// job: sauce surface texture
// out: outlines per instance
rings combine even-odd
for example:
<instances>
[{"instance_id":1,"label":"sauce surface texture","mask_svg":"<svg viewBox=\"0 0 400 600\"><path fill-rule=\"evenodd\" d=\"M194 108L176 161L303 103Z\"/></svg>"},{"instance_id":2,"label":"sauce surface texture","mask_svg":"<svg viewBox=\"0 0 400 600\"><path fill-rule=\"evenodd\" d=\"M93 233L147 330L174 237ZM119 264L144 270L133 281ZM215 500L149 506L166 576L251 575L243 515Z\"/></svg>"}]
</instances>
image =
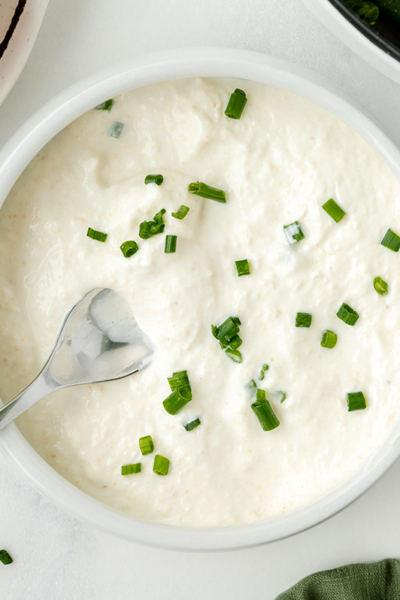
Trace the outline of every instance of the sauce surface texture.
<instances>
[{"instance_id":1,"label":"sauce surface texture","mask_svg":"<svg viewBox=\"0 0 400 600\"><path fill-rule=\"evenodd\" d=\"M19 418L18 427L41 456L73 484L107 504L141 518L181 525L214 526L248 523L301 508L327 493L359 470L389 436L398 420L400 381L400 284L399 255L379 243L389 228L400 233L400 185L379 156L347 125L313 104L286 91L241 81L189 79L162 83L117 96L111 110L91 110L66 128L39 153L17 182L0 212L0 395L6 403L36 377L50 353L66 312L86 293L94 287L111 287L131 302L138 322L158 348L150 368L121 381L63 390L44 399ZM232 315L240 318L242 364L230 360L211 333L211 324L217 325ZM168 414L161 403L171 392L166 378L179 371L188 370L193 398L176 416ZM272 431L263 431L250 405L254 400L245 386L251 378L264 390L281 425ZM188 194L188 184L199 181L227 192L226 204ZM248 101L240 120L229 119L223 112L236 86L246 91ZM145 240L138 237L139 225L164 208L165 232ZM298 220L305 238L290 246L283 227ZM332 197L347 214L337 223L321 207ZM364 392L367 408L348 412L347 393ZM360 315L353 327L335 315L345 302ZM167 477L152 472L156 453L171 460ZM141 456L138 439L151 434L155 446L153 454ZM140 250L126 259L119 248L127 240L137 241ZM325 329L338 335L335 348L320 347ZM248 259L252 274L238 277L235 261ZM380 296L373 287L377 275L389 284L389 294ZM311 327L295 327L296 313L312 314ZM109 234L105 244L86 236L88 227ZM176 252L164 253L165 235L177 235ZM122 477L121 466L141 462L141 472ZM143 183L147 174L163 174L163 185ZM183 204L191 209L182 221L171 216ZM182 426L198 418L202 423L190 432ZM123 124L119 137L109 135L115 122ZM258 375L263 364L270 365L261 382ZM287 393L283 403L276 391Z\"/></svg>"}]
</instances>

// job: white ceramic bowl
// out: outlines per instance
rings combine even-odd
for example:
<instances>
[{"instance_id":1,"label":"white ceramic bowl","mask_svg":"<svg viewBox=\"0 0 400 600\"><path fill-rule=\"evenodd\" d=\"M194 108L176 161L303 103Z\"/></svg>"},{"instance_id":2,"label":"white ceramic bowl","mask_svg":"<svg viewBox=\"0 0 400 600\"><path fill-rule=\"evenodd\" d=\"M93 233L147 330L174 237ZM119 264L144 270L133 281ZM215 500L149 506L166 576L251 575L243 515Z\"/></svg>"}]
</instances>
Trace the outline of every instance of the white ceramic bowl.
<instances>
[{"instance_id":1,"label":"white ceramic bowl","mask_svg":"<svg viewBox=\"0 0 400 600\"><path fill-rule=\"evenodd\" d=\"M333 5L329 0L303 0L304 3L327 28L346 45L375 68L398 83L400 83L400 62L366 36L362 31L358 29L338 10Z\"/></svg>"},{"instance_id":2,"label":"white ceramic bowl","mask_svg":"<svg viewBox=\"0 0 400 600\"><path fill-rule=\"evenodd\" d=\"M35 154L60 130L84 112L108 98L128 90L168 79L199 76L240 78L281 87L298 94L329 110L351 126L381 155L400 181L400 154L378 126L359 109L329 89L330 84L300 67L263 55L240 50L210 49L176 50L134 60L80 82L53 99L24 124L0 153L0 206L17 178ZM76 517L97 526L110 533L136 542L168 548L195 550L220 550L251 546L271 541L297 533L326 519L353 501L378 479L400 454L399 431L394 435L356 476L318 501L299 511L266 521L243 526L208 529L200 529L171 526L140 520L113 509L88 496L55 472L33 449L23 437L15 425L11 424L0 435L0 445L25 472L32 482L46 495Z\"/></svg>"},{"instance_id":3,"label":"white ceramic bowl","mask_svg":"<svg viewBox=\"0 0 400 600\"><path fill-rule=\"evenodd\" d=\"M22 3L16 0L7 0L0 3L0 43L7 39L8 41L7 46L4 51L0 56L0 105L15 83L21 72L31 52L38 33L48 4L48 0L30 0L23 6L22 11L15 25L15 15ZM7 35L12 33L10 40Z\"/></svg>"}]
</instances>

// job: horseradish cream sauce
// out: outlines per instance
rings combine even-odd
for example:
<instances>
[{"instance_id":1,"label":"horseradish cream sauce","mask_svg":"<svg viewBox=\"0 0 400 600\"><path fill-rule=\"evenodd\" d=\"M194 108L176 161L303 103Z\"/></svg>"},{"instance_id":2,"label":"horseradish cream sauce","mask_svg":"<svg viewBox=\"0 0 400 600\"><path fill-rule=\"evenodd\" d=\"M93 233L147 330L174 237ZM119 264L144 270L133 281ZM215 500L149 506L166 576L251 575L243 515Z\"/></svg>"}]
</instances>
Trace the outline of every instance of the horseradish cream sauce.
<instances>
[{"instance_id":1,"label":"horseradish cream sauce","mask_svg":"<svg viewBox=\"0 0 400 600\"><path fill-rule=\"evenodd\" d=\"M314 501L355 474L380 447L398 421L399 393L400 315L399 256L379 243L388 228L400 232L400 185L379 156L346 124L313 104L286 91L247 82L206 79L188 79L155 84L117 97L111 111L91 110L62 131L38 154L17 182L0 211L0 394L6 403L35 377L49 356L63 319L73 304L94 287L112 287L132 304L137 321L158 348L150 367L124 380L61 390L38 403L17 420L22 433L46 461L72 483L104 503L141 518L181 525L214 526L248 523L298 509ZM240 317L243 362L237 365L222 351L210 328L232 315ZM187 369L194 397L178 415L170 416L161 403L170 393L167 377ZM254 400L244 386L252 377L264 389L281 424L275 430L264 432L250 406ZM226 205L189 194L188 183L201 181L227 192ZM248 101L240 121L227 118L223 112L235 86L245 90ZM146 240L138 238L139 223L148 220L165 207L165 232ZM298 220L306 237L294 246L288 243L282 227ZM368 408L352 412L347 411L346 394L363 390ZM335 315L344 301L361 315L354 327L346 324ZM331 197L348 213L339 224L320 207ZM155 453L171 460L169 475L161 477L152 471ZM336 333L339 341L334 349L320 347L321 335L326 328ZM138 439L151 434L156 448L153 454L141 456ZM126 259L119 247L126 240L137 240L140 251ZM248 258L252 274L238 278L234 261ZM312 313L311 328L295 327L296 312ZM379 296L372 284L377 275L389 283L389 295ZM142 473L122 477L121 465L142 462ZM106 243L96 242L85 235L89 227L109 234ZM177 235L176 253L164 253L165 234ZM148 173L162 173L163 185L143 184ZM183 221L170 216L183 204L191 209ZM107 134L115 121L124 124L119 139ZM202 424L189 433L182 425L198 417ZM257 379L262 364L270 365L263 381ZM281 404L277 389L288 395Z\"/></svg>"}]
</instances>

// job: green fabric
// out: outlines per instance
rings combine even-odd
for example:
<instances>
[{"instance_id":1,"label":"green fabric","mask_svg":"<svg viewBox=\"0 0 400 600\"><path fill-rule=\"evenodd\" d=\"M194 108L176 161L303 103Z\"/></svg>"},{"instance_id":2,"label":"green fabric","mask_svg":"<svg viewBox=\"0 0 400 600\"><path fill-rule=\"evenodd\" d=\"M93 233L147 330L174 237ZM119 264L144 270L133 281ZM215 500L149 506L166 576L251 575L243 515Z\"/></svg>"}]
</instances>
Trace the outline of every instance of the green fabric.
<instances>
[{"instance_id":1,"label":"green fabric","mask_svg":"<svg viewBox=\"0 0 400 600\"><path fill-rule=\"evenodd\" d=\"M355 564L317 573L307 577L285 592L279 595L276 600L400 600L400 561L396 559L387 559L380 562L367 564Z\"/></svg>"}]
</instances>

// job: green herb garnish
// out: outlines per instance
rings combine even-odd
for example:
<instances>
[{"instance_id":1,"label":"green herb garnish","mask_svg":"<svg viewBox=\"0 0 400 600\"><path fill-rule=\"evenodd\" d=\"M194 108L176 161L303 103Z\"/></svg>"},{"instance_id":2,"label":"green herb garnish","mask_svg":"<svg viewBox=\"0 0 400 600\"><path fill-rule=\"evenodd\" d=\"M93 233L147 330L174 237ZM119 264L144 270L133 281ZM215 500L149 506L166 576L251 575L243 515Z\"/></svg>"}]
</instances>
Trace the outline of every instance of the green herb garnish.
<instances>
[{"instance_id":1,"label":"green herb garnish","mask_svg":"<svg viewBox=\"0 0 400 600\"><path fill-rule=\"evenodd\" d=\"M383 238L381 242L381 246L382 245L393 251L397 253L399 251L400 247L400 237L394 232L390 229L388 229L388 230Z\"/></svg>"},{"instance_id":2,"label":"green herb garnish","mask_svg":"<svg viewBox=\"0 0 400 600\"><path fill-rule=\"evenodd\" d=\"M296 314L295 326L298 327L303 327L308 328L311 326L312 320L312 315L308 313L304 313L300 312Z\"/></svg>"},{"instance_id":3,"label":"green herb garnish","mask_svg":"<svg viewBox=\"0 0 400 600\"><path fill-rule=\"evenodd\" d=\"M167 235L165 241L165 245L164 252L167 253L174 253L176 252L177 240L177 236L175 235Z\"/></svg>"},{"instance_id":4,"label":"green herb garnish","mask_svg":"<svg viewBox=\"0 0 400 600\"><path fill-rule=\"evenodd\" d=\"M383 295L387 295L388 293L388 285L386 281L385 281L380 277L375 277L374 280L374 288L377 292L378 294Z\"/></svg>"},{"instance_id":5,"label":"green herb garnish","mask_svg":"<svg viewBox=\"0 0 400 600\"><path fill-rule=\"evenodd\" d=\"M329 330L325 330L322 335L321 342L321 346L327 348L331 349L335 347L337 342L337 334Z\"/></svg>"},{"instance_id":6,"label":"green herb garnish","mask_svg":"<svg viewBox=\"0 0 400 600\"><path fill-rule=\"evenodd\" d=\"M257 389L257 399L251 406L252 409L259 421L263 430L266 431L270 431L278 427L280 423L278 419L273 411L271 406L269 402L266 398L265 390Z\"/></svg>"},{"instance_id":7,"label":"green herb garnish","mask_svg":"<svg viewBox=\"0 0 400 600\"><path fill-rule=\"evenodd\" d=\"M367 404L363 392L358 392L354 393L348 393L347 396L348 411L362 410L366 408Z\"/></svg>"},{"instance_id":8,"label":"green herb garnish","mask_svg":"<svg viewBox=\"0 0 400 600\"><path fill-rule=\"evenodd\" d=\"M115 102L113 99L110 99L100 104L95 107L96 110L101 110L110 112Z\"/></svg>"},{"instance_id":9,"label":"green herb garnish","mask_svg":"<svg viewBox=\"0 0 400 600\"><path fill-rule=\"evenodd\" d=\"M346 213L333 199L329 199L326 203L322 205L322 207L333 220L337 223L341 221L346 214Z\"/></svg>"},{"instance_id":10,"label":"green herb garnish","mask_svg":"<svg viewBox=\"0 0 400 600\"><path fill-rule=\"evenodd\" d=\"M92 239L100 242L105 243L107 239L108 235L107 233L102 233L104 232L97 231L89 227L87 232L87 236Z\"/></svg>"},{"instance_id":11,"label":"green herb garnish","mask_svg":"<svg viewBox=\"0 0 400 600\"><path fill-rule=\"evenodd\" d=\"M127 241L123 243L120 247L121 252L123 253L124 257L128 258L132 256L139 250L139 246L136 242L131 240L132 241Z\"/></svg>"},{"instance_id":12,"label":"green herb garnish","mask_svg":"<svg viewBox=\"0 0 400 600\"><path fill-rule=\"evenodd\" d=\"M292 223L283 227L287 238L288 242L292 245L302 240L305 236L301 228L299 221L296 221Z\"/></svg>"},{"instance_id":13,"label":"green herb garnish","mask_svg":"<svg viewBox=\"0 0 400 600\"><path fill-rule=\"evenodd\" d=\"M238 276L240 277L245 275L249 275L251 273L249 261L246 259L242 259L244 260L235 261Z\"/></svg>"},{"instance_id":14,"label":"green herb garnish","mask_svg":"<svg viewBox=\"0 0 400 600\"><path fill-rule=\"evenodd\" d=\"M121 467L121 475L125 476L127 475L140 473L141 471L141 463L138 463L134 464L130 464L122 466Z\"/></svg>"},{"instance_id":15,"label":"green herb garnish","mask_svg":"<svg viewBox=\"0 0 400 600\"><path fill-rule=\"evenodd\" d=\"M184 427L186 430L187 431L191 431L196 428L201 424L201 422L199 418L196 419L184 425Z\"/></svg>"},{"instance_id":16,"label":"green herb garnish","mask_svg":"<svg viewBox=\"0 0 400 600\"><path fill-rule=\"evenodd\" d=\"M222 203L226 203L226 196L225 192L219 189L211 187L204 183L200 182L189 183L188 192L195 195Z\"/></svg>"},{"instance_id":17,"label":"green herb garnish","mask_svg":"<svg viewBox=\"0 0 400 600\"><path fill-rule=\"evenodd\" d=\"M121 135L124 125L123 123L115 121L110 127L108 131L108 135L111 137L118 139Z\"/></svg>"},{"instance_id":18,"label":"green herb garnish","mask_svg":"<svg viewBox=\"0 0 400 600\"><path fill-rule=\"evenodd\" d=\"M151 435L146 435L148 436L141 437L139 440L139 445L142 455L146 455L152 453L154 450L154 445Z\"/></svg>"},{"instance_id":19,"label":"green herb garnish","mask_svg":"<svg viewBox=\"0 0 400 600\"><path fill-rule=\"evenodd\" d=\"M172 212L171 214L173 217L178 219L181 220L187 215L190 209L186 206L185 205L181 205L177 212Z\"/></svg>"},{"instance_id":20,"label":"green herb garnish","mask_svg":"<svg viewBox=\"0 0 400 600\"><path fill-rule=\"evenodd\" d=\"M155 455L153 467L153 472L157 474L158 475L163 476L167 475L169 471L170 461L166 458L160 455Z\"/></svg>"},{"instance_id":21,"label":"green herb garnish","mask_svg":"<svg viewBox=\"0 0 400 600\"><path fill-rule=\"evenodd\" d=\"M164 179L162 174L150 174L146 176L144 182L146 185L150 183L154 183L159 186L163 183Z\"/></svg>"},{"instance_id":22,"label":"green herb garnish","mask_svg":"<svg viewBox=\"0 0 400 600\"><path fill-rule=\"evenodd\" d=\"M161 209L154 217L152 221L144 221L140 223L139 230L139 236L143 239L147 239L163 232L165 227L163 215L164 215L166 211L165 209Z\"/></svg>"},{"instance_id":23,"label":"green herb garnish","mask_svg":"<svg viewBox=\"0 0 400 600\"><path fill-rule=\"evenodd\" d=\"M345 323L351 326L354 326L357 321L359 317L358 313L347 304L343 303L336 315Z\"/></svg>"},{"instance_id":24,"label":"green herb garnish","mask_svg":"<svg viewBox=\"0 0 400 600\"><path fill-rule=\"evenodd\" d=\"M230 118L235 119L240 119L247 101L246 93L242 90L237 88L231 95L225 110L225 115Z\"/></svg>"}]
</instances>

